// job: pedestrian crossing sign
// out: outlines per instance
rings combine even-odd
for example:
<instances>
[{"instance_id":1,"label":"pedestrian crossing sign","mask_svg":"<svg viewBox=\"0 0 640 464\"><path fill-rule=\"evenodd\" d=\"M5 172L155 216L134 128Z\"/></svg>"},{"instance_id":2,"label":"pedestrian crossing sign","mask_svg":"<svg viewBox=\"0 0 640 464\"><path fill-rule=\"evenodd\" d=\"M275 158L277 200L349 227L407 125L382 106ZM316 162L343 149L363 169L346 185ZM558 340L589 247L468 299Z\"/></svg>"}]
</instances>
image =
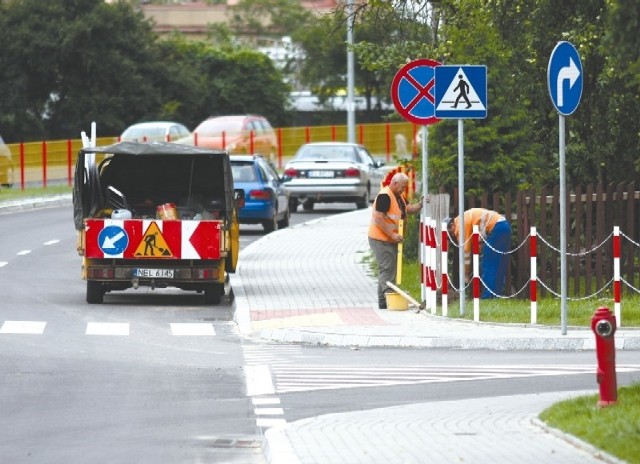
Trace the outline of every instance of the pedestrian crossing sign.
<instances>
[{"instance_id":1,"label":"pedestrian crossing sign","mask_svg":"<svg viewBox=\"0 0 640 464\"><path fill-rule=\"evenodd\" d=\"M487 66L470 66L448 65L435 67L435 117L440 118L458 119L487 118Z\"/></svg>"},{"instance_id":2,"label":"pedestrian crossing sign","mask_svg":"<svg viewBox=\"0 0 640 464\"><path fill-rule=\"evenodd\" d=\"M152 222L147 229L135 252L135 257L151 257L149 258L158 257L173 257L173 254L162 234L156 222Z\"/></svg>"}]
</instances>

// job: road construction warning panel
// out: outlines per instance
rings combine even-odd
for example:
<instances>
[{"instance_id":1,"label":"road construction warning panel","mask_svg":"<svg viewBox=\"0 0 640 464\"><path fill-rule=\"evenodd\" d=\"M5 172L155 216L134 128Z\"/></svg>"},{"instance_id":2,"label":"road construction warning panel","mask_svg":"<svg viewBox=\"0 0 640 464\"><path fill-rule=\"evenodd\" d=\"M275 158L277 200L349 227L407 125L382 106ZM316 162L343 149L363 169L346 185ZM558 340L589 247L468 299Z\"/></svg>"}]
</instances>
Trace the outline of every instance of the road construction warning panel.
<instances>
[{"instance_id":1,"label":"road construction warning panel","mask_svg":"<svg viewBox=\"0 0 640 464\"><path fill-rule=\"evenodd\" d=\"M133 259L217 259L221 258L222 228L222 222L218 220L175 220L167 221L148 219L96 219L85 219L85 254L86 258Z\"/></svg>"},{"instance_id":2,"label":"road construction warning panel","mask_svg":"<svg viewBox=\"0 0 640 464\"><path fill-rule=\"evenodd\" d=\"M152 222L145 232L134 254L135 257L147 257L151 258L162 257L173 257L173 254L162 233L155 222Z\"/></svg>"},{"instance_id":3,"label":"road construction warning panel","mask_svg":"<svg viewBox=\"0 0 640 464\"><path fill-rule=\"evenodd\" d=\"M435 67L435 117L440 118L460 119L487 118L487 66L471 66L448 65Z\"/></svg>"}]
</instances>

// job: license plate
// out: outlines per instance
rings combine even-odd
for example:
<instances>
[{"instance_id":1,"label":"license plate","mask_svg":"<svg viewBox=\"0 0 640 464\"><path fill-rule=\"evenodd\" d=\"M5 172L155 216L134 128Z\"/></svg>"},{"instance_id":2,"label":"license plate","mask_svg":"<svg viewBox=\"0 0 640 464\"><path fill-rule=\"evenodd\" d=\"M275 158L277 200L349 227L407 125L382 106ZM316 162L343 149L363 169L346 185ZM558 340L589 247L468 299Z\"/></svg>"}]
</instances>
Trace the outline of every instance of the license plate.
<instances>
[{"instance_id":1,"label":"license plate","mask_svg":"<svg viewBox=\"0 0 640 464\"><path fill-rule=\"evenodd\" d=\"M153 269L137 268L133 270L133 277L152 278L174 278L174 269Z\"/></svg>"},{"instance_id":2,"label":"license plate","mask_svg":"<svg viewBox=\"0 0 640 464\"><path fill-rule=\"evenodd\" d=\"M332 171L319 171L315 170L317 171L309 171L309 177L329 178L333 178L334 176L334 172Z\"/></svg>"}]
</instances>

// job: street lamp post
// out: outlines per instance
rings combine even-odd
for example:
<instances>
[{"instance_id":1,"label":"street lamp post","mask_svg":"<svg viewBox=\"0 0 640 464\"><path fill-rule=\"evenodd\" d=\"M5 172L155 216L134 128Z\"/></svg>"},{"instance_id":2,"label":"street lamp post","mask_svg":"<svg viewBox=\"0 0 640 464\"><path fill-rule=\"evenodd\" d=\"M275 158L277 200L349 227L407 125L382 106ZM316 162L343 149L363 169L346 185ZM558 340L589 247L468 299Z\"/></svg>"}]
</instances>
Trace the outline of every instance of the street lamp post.
<instances>
[{"instance_id":1,"label":"street lamp post","mask_svg":"<svg viewBox=\"0 0 640 464\"><path fill-rule=\"evenodd\" d=\"M353 0L347 0L347 11L348 15L347 22L347 105L347 130L348 142L355 143L355 114L354 91L354 64L353 41L353 26L354 22L353 13Z\"/></svg>"}]
</instances>

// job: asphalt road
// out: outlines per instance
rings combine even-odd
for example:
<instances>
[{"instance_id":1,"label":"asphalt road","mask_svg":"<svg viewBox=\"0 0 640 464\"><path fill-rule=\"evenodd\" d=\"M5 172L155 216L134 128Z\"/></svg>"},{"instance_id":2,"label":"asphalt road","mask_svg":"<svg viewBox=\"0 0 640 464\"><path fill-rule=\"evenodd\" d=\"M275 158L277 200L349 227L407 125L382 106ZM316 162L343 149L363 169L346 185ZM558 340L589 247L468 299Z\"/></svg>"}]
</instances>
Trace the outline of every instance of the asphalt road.
<instances>
[{"instance_id":1,"label":"asphalt road","mask_svg":"<svg viewBox=\"0 0 640 464\"><path fill-rule=\"evenodd\" d=\"M261 447L265 430L272 425L328 413L361 410L412 403L550 391L596 390L593 352L504 352L401 349L349 349L275 344L241 336L232 320L234 307L228 299L215 308L203 305L199 294L169 290L131 290L109 294L103 305L87 305L70 210L67 206L0 215L0 408L0 461L15 463L30 462L65 463L105 462L114 463L176 463L193 462L264 463ZM256 389L246 372L257 366L267 373L280 403L270 411L279 414L266 420L250 393ZM292 214L292 225L352 208L348 205L320 206L317 210ZM244 246L264 236L260 226L241 226L241 240ZM638 364L636 352L619 352L618 364ZM618 375L619 386L640 380L638 371Z\"/></svg>"}]
</instances>

